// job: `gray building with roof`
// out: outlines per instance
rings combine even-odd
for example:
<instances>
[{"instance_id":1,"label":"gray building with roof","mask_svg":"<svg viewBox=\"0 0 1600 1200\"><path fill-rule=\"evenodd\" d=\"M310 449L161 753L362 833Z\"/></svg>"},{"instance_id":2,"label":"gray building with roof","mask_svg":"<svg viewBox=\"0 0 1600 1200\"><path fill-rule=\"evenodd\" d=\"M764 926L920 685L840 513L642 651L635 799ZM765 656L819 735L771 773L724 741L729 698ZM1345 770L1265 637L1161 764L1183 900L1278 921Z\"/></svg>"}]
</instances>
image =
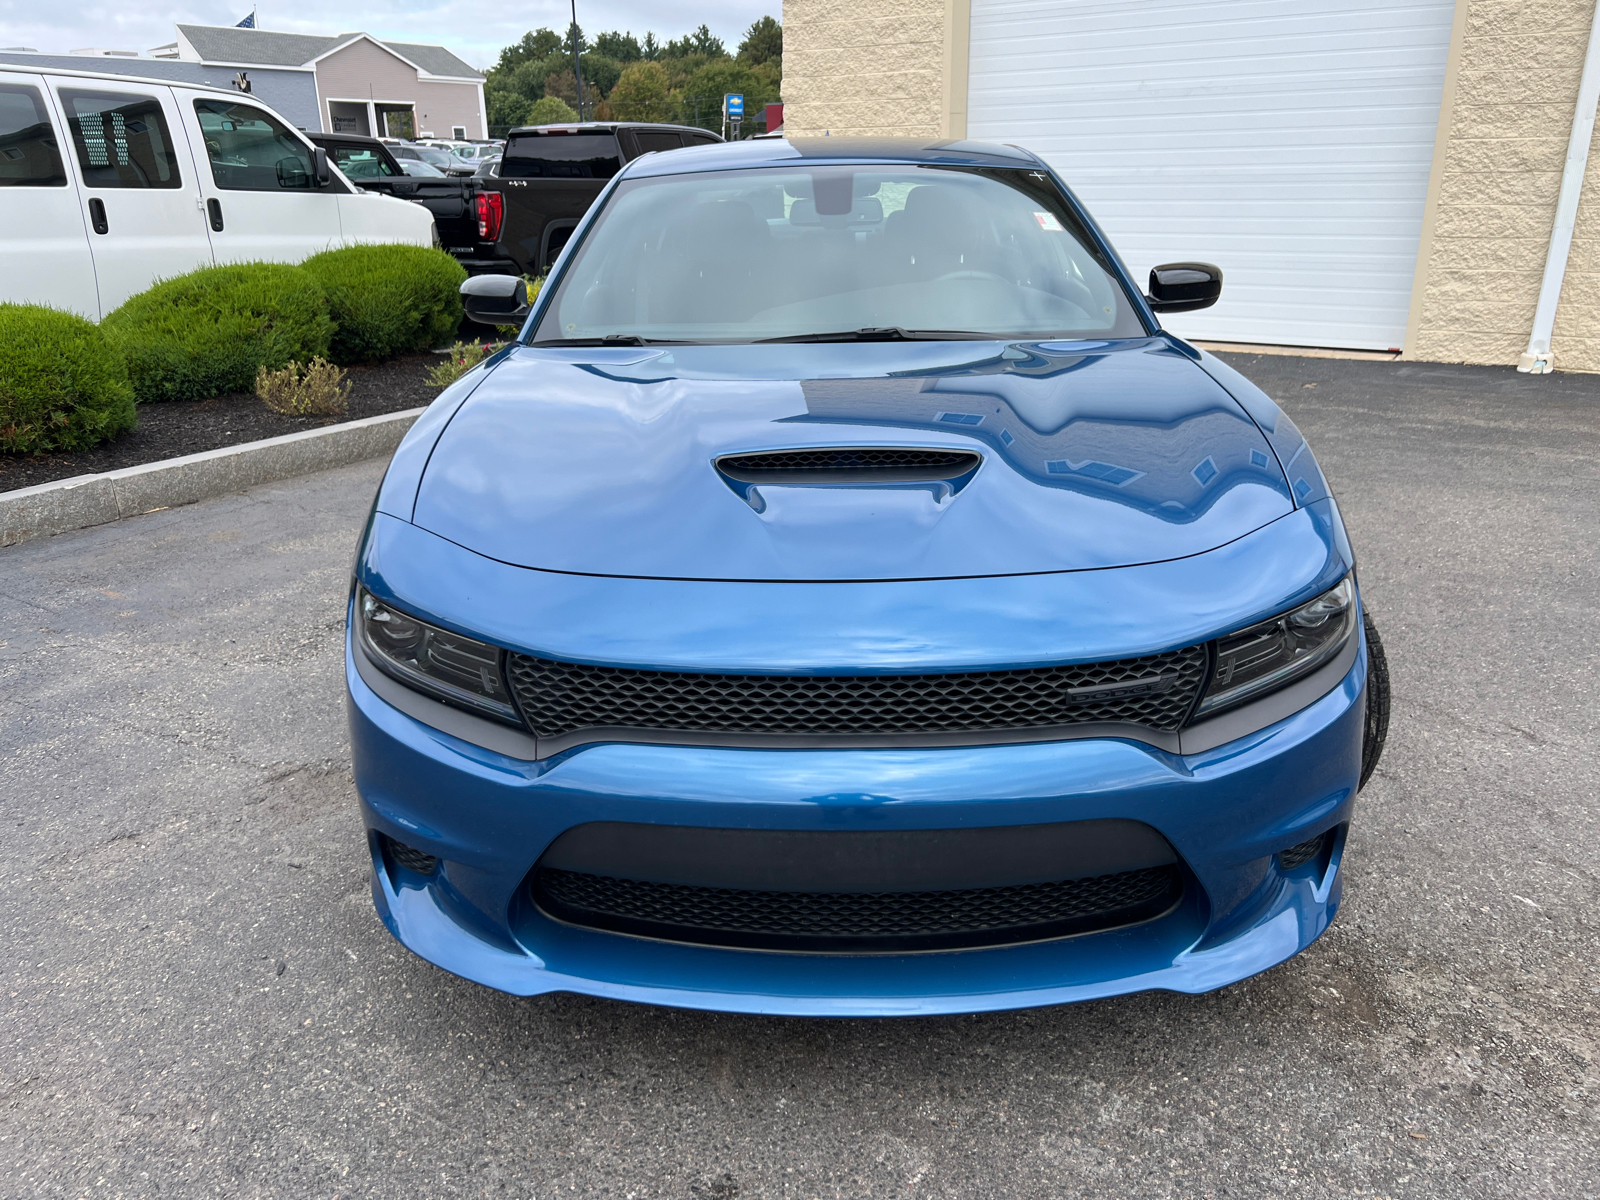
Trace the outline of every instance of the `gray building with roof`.
<instances>
[{"instance_id":1,"label":"gray building with roof","mask_svg":"<svg viewBox=\"0 0 1600 1200\"><path fill-rule=\"evenodd\" d=\"M117 71L125 71L137 61L204 68L231 80L242 70L252 85L252 92L307 130L404 137L487 138L482 74L443 46L382 41L362 31L323 37L224 26L178 25L175 42L151 50L152 60L118 60ZM271 78L273 89L283 91L288 103L281 104L255 83Z\"/></svg>"},{"instance_id":2,"label":"gray building with roof","mask_svg":"<svg viewBox=\"0 0 1600 1200\"><path fill-rule=\"evenodd\" d=\"M241 81L239 67L159 58L149 58L120 55L44 54L33 51L0 50L0 63L26 68L101 72L238 90ZM253 95L297 127L311 131L322 129L314 71L302 68L265 67L253 63L244 69L244 80Z\"/></svg>"}]
</instances>

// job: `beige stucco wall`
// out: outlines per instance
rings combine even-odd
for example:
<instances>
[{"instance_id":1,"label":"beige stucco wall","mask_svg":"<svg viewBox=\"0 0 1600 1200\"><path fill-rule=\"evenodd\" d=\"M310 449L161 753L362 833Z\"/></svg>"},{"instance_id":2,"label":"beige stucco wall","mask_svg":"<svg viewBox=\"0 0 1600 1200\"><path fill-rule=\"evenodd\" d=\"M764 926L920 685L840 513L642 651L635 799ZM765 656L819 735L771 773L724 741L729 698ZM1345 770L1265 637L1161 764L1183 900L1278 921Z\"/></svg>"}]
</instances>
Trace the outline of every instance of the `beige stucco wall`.
<instances>
[{"instance_id":1,"label":"beige stucco wall","mask_svg":"<svg viewBox=\"0 0 1600 1200\"><path fill-rule=\"evenodd\" d=\"M791 136L873 135L938 136L943 132L941 116L945 98L946 0L785 0L783 7L785 133Z\"/></svg>"},{"instance_id":2,"label":"beige stucco wall","mask_svg":"<svg viewBox=\"0 0 1600 1200\"><path fill-rule=\"evenodd\" d=\"M1545 262L1595 0L1459 0L1467 6L1458 42L1453 96L1447 97L1437 169L1440 175L1419 265L1413 331L1407 357L1431 360L1514 365L1527 346ZM1564 287L1552 347L1558 369L1600 369L1600 334L1595 325L1600 298L1600 212L1592 198L1600 186L1600 159L1591 157L1573 256Z\"/></svg>"},{"instance_id":3,"label":"beige stucco wall","mask_svg":"<svg viewBox=\"0 0 1600 1200\"><path fill-rule=\"evenodd\" d=\"M318 89L324 127L331 128L327 105L329 99L375 100L379 102L414 103L418 134L428 130L438 137L449 137L452 125L465 126L469 137L486 137L480 117L477 85L419 81L417 71L395 55L367 40L355 42L319 61L316 66Z\"/></svg>"}]
</instances>

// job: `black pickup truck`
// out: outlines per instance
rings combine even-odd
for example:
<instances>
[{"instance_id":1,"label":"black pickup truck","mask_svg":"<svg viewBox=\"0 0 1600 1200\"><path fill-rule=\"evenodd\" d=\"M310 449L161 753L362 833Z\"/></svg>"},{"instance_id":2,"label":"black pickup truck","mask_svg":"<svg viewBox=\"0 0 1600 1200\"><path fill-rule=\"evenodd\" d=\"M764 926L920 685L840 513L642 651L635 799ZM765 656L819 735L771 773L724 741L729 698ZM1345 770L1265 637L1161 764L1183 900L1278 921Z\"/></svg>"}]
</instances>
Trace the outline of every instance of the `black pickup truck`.
<instances>
[{"instance_id":1,"label":"black pickup truck","mask_svg":"<svg viewBox=\"0 0 1600 1200\"><path fill-rule=\"evenodd\" d=\"M363 188L421 204L432 213L442 246L462 263L470 275L513 272L517 269L496 245L501 232L502 197L483 188L480 180L469 178L407 176L384 143L375 138L349 134L309 133L310 141L326 150L329 157L353 183Z\"/></svg>"},{"instance_id":2,"label":"black pickup truck","mask_svg":"<svg viewBox=\"0 0 1600 1200\"><path fill-rule=\"evenodd\" d=\"M500 234L500 249L523 274L537 276L546 273L591 203L626 162L647 153L723 142L720 136L702 128L660 124L605 123L512 128L496 176L476 178L478 183L503 196L504 220Z\"/></svg>"}]
</instances>

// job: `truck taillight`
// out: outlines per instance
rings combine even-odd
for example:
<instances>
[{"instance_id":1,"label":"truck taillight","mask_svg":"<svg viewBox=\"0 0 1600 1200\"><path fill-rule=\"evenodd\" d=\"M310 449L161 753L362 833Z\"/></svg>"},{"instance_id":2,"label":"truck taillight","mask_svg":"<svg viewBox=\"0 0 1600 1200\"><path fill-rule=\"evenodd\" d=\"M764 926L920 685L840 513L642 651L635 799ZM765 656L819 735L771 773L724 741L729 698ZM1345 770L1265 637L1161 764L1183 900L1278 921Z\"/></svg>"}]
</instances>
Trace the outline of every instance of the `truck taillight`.
<instances>
[{"instance_id":1,"label":"truck taillight","mask_svg":"<svg viewBox=\"0 0 1600 1200\"><path fill-rule=\"evenodd\" d=\"M498 239L503 219L503 196L497 192L484 192L476 196L476 210L479 240L494 241Z\"/></svg>"}]
</instances>

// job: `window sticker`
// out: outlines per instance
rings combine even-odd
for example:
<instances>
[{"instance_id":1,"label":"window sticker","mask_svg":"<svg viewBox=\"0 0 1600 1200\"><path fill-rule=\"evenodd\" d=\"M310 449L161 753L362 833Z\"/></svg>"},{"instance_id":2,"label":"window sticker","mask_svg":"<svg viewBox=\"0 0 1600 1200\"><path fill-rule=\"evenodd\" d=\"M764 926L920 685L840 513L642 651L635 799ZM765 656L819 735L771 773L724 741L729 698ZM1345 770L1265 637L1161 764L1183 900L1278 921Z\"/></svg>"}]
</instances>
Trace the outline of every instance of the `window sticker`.
<instances>
[{"instance_id":1,"label":"window sticker","mask_svg":"<svg viewBox=\"0 0 1600 1200\"><path fill-rule=\"evenodd\" d=\"M1064 228L1054 213L1043 211L1035 211L1033 215L1043 230L1053 232L1064 232Z\"/></svg>"}]
</instances>

